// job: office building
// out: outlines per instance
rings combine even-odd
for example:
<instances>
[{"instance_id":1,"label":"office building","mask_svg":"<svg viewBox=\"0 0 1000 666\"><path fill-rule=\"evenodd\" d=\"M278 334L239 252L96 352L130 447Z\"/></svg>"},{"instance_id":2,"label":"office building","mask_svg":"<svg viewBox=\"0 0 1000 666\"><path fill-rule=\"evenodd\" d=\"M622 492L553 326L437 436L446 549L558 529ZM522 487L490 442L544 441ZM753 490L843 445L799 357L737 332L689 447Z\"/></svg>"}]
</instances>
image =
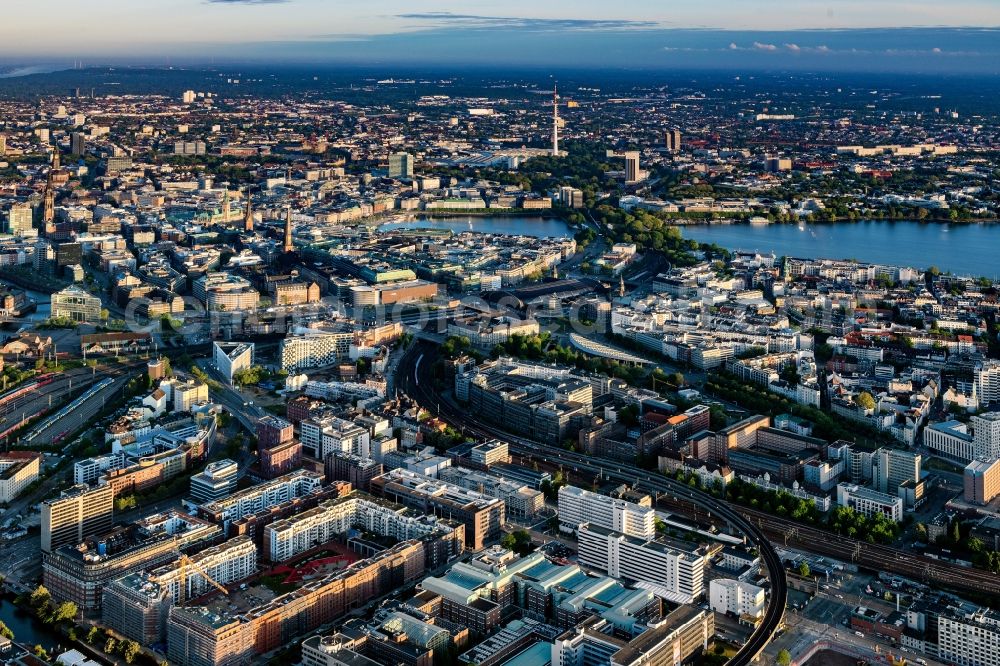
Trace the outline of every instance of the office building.
<instances>
[{"instance_id":1,"label":"office building","mask_svg":"<svg viewBox=\"0 0 1000 666\"><path fill-rule=\"evenodd\" d=\"M989 412L971 417L971 424L973 431L973 451L976 460L989 461L1000 458L1000 412Z\"/></svg>"},{"instance_id":2,"label":"office building","mask_svg":"<svg viewBox=\"0 0 1000 666\"><path fill-rule=\"evenodd\" d=\"M971 613L961 611L950 614L942 614L937 620L938 640L938 659L943 662L966 666L1000 666L1000 612L993 609L984 608Z\"/></svg>"},{"instance_id":3,"label":"office building","mask_svg":"<svg viewBox=\"0 0 1000 666\"><path fill-rule=\"evenodd\" d=\"M209 272L194 280L191 290L193 296L201 301L209 311L232 311L255 310L258 306L260 294L254 289L250 282L243 277L225 272Z\"/></svg>"},{"instance_id":4,"label":"office building","mask_svg":"<svg viewBox=\"0 0 1000 666\"><path fill-rule=\"evenodd\" d=\"M436 476L439 480L479 492L504 501L506 518L521 520L533 520L544 507L544 496L542 492L520 483L512 482L495 475L468 469L448 466L441 469Z\"/></svg>"},{"instance_id":5,"label":"office building","mask_svg":"<svg viewBox=\"0 0 1000 666\"><path fill-rule=\"evenodd\" d=\"M86 150L86 135L81 132L74 132L71 136L71 153L74 155L81 156L85 154Z\"/></svg>"},{"instance_id":6,"label":"office building","mask_svg":"<svg viewBox=\"0 0 1000 666\"><path fill-rule=\"evenodd\" d=\"M730 614L742 618L758 619L763 615L766 604L764 588L739 580L733 579L720 578L709 581L709 598L711 610L724 614Z\"/></svg>"},{"instance_id":7,"label":"office building","mask_svg":"<svg viewBox=\"0 0 1000 666\"><path fill-rule=\"evenodd\" d=\"M924 445L944 456L958 461L967 462L972 461L975 457L974 437L969 431L967 424L952 420L928 424L923 431Z\"/></svg>"},{"instance_id":8,"label":"office building","mask_svg":"<svg viewBox=\"0 0 1000 666\"><path fill-rule=\"evenodd\" d=\"M633 637L623 638L612 621L600 618L592 618L565 632L553 641L549 658L553 666L672 666L689 663L707 647L715 632L714 613L698 608L682 606L645 631Z\"/></svg>"},{"instance_id":9,"label":"office building","mask_svg":"<svg viewBox=\"0 0 1000 666\"><path fill-rule=\"evenodd\" d=\"M918 453L897 449L882 448L876 451L873 461L873 472L874 487L877 491L891 495L895 495L900 485L908 481L917 482L921 480L921 466L922 456Z\"/></svg>"},{"instance_id":10,"label":"office building","mask_svg":"<svg viewBox=\"0 0 1000 666\"><path fill-rule=\"evenodd\" d=\"M292 643L295 639L366 605L373 599L412 584L425 573L424 550L419 542L406 540L348 568L315 579L295 590L243 610L213 609L201 606L171 609L167 624L167 655L171 663L180 666L232 666L249 663L256 657Z\"/></svg>"},{"instance_id":11,"label":"office building","mask_svg":"<svg viewBox=\"0 0 1000 666\"><path fill-rule=\"evenodd\" d=\"M73 601L81 611L87 613L101 610L104 589L114 580L131 573L162 565L177 558L179 545L176 536L163 533L149 535L133 527L121 527L80 544L63 546L43 556L43 583L55 599Z\"/></svg>"},{"instance_id":12,"label":"office building","mask_svg":"<svg viewBox=\"0 0 1000 666\"><path fill-rule=\"evenodd\" d=\"M354 333L349 331L335 332L307 330L290 335L281 340L279 356L282 369L290 372L336 364L349 358L351 345L354 340Z\"/></svg>"},{"instance_id":13,"label":"office building","mask_svg":"<svg viewBox=\"0 0 1000 666\"><path fill-rule=\"evenodd\" d=\"M100 298L91 294L77 285L70 285L63 290L53 293L51 299L51 317L56 318L65 318L77 322L85 322L96 323L101 321L102 304Z\"/></svg>"},{"instance_id":14,"label":"office building","mask_svg":"<svg viewBox=\"0 0 1000 666\"><path fill-rule=\"evenodd\" d=\"M34 230L33 219L34 210L30 204L13 204L7 213L7 231L12 234L17 236L26 235Z\"/></svg>"},{"instance_id":15,"label":"office building","mask_svg":"<svg viewBox=\"0 0 1000 666\"><path fill-rule=\"evenodd\" d=\"M897 496L884 493L861 486L844 482L837 485L837 503L841 506L846 506L867 517L879 514L895 522L901 521L903 517L903 499Z\"/></svg>"},{"instance_id":16,"label":"office building","mask_svg":"<svg viewBox=\"0 0 1000 666\"><path fill-rule=\"evenodd\" d=\"M414 160L413 156L407 153L401 152L392 154L389 157L388 177L393 178L412 178L414 173Z\"/></svg>"},{"instance_id":17,"label":"office building","mask_svg":"<svg viewBox=\"0 0 1000 666\"><path fill-rule=\"evenodd\" d=\"M995 459L991 461L976 460L969 463L964 470L964 498L966 502L981 505L987 504L1000 494L1000 460Z\"/></svg>"},{"instance_id":18,"label":"office building","mask_svg":"<svg viewBox=\"0 0 1000 666\"><path fill-rule=\"evenodd\" d=\"M166 399L172 403L174 412L190 412L193 405L208 403L208 385L194 378L186 380L172 378L161 382L159 388L164 392Z\"/></svg>"},{"instance_id":19,"label":"office building","mask_svg":"<svg viewBox=\"0 0 1000 666\"><path fill-rule=\"evenodd\" d=\"M42 457L42 454L32 451L10 451L0 454L0 503L7 504L11 502L23 492L26 487L38 479Z\"/></svg>"},{"instance_id":20,"label":"office building","mask_svg":"<svg viewBox=\"0 0 1000 666\"><path fill-rule=\"evenodd\" d=\"M764 161L764 170L771 173L775 173L785 171L790 171L792 168L792 160L788 158L784 158L772 156L767 156Z\"/></svg>"},{"instance_id":21,"label":"office building","mask_svg":"<svg viewBox=\"0 0 1000 666\"><path fill-rule=\"evenodd\" d=\"M213 346L213 362L216 368L230 385L234 385L234 376L241 371L249 370L254 364L255 343L239 342L224 342L214 341Z\"/></svg>"},{"instance_id":22,"label":"office building","mask_svg":"<svg viewBox=\"0 0 1000 666\"><path fill-rule=\"evenodd\" d=\"M636 183L641 179L640 172L640 153L635 151L624 152L625 168L625 183L630 184Z\"/></svg>"},{"instance_id":23,"label":"office building","mask_svg":"<svg viewBox=\"0 0 1000 666\"><path fill-rule=\"evenodd\" d=\"M560 487L558 494L558 512L561 531L574 532L581 523L587 523L631 536L649 539L655 538L655 511L651 508L568 485Z\"/></svg>"},{"instance_id":24,"label":"office building","mask_svg":"<svg viewBox=\"0 0 1000 666\"><path fill-rule=\"evenodd\" d=\"M75 545L82 542L85 538L111 530L113 523L113 489L108 486L99 486L93 489L84 485L77 485L61 494L58 498L42 501L41 534L41 551L47 554L64 545Z\"/></svg>"},{"instance_id":25,"label":"office building","mask_svg":"<svg viewBox=\"0 0 1000 666\"><path fill-rule=\"evenodd\" d=\"M228 496L235 491L238 479L238 464L234 461L226 459L209 463L203 471L191 477L190 494L191 501L198 504L202 504L216 501Z\"/></svg>"},{"instance_id":26,"label":"office building","mask_svg":"<svg viewBox=\"0 0 1000 666\"><path fill-rule=\"evenodd\" d=\"M672 545L659 541L634 537L584 522L578 529L578 558L581 565L593 568L613 578L622 578L655 585L658 594L676 603L688 603L702 595L706 554L698 547L683 549L678 545Z\"/></svg>"},{"instance_id":27,"label":"office building","mask_svg":"<svg viewBox=\"0 0 1000 666\"><path fill-rule=\"evenodd\" d=\"M487 542L499 540L505 519L505 506L502 500L423 476L404 469L394 469L370 482L371 493L429 514L458 521L465 525L466 546L473 550L480 550Z\"/></svg>"},{"instance_id":28,"label":"office building","mask_svg":"<svg viewBox=\"0 0 1000 666\"><path fill-rule=\"evenodd\" d=\"M993 403L1000 403L1000 361L993 359L987 359L976 365L974 372L974 394L976 404L985 407Z\"/></svg>"},{"instance_id":29,"label":"office building","mask_svg":"<svg viewBox=\"0 0 1000 666\"><path fill-rule=\"evenodd\" d=\"M144 573L132 573L113 581L103 589L102 612L102 624L127 638L149 647L164 640L167 615L171 604L166 594L166 590L161 585Z\"/></svg>"},{"instance_id":30,"label":"office building","mask_svg":"<svg viewBox=\"0 0 1000 666\"><path fill-rule=\"evenodd\" d=\"M679 129L673 128L675 129L670 129L665 132L665 147L668 152L673 153L678 153L681 149L681 133Z\"/></svg>"}]
</instances>

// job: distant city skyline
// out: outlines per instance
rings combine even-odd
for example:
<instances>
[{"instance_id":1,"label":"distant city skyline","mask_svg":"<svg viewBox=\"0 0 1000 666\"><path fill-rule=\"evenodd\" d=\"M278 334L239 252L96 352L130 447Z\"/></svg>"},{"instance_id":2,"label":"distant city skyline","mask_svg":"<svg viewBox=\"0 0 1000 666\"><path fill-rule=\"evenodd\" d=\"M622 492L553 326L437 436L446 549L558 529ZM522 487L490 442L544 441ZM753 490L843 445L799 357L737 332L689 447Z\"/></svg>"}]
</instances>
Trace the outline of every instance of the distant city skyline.
<instances>
[{"instance_id":1,"label":"distant city skyline","mask_svg":"<svg viewBox=\"0 0 1000 666\"><path fill-rule=\"evenodd\" d=\"M236 61L503 64L656 68L680 67L851 68L857 64L867 69L922 69L930 71L997 71L1000 54L1000 4L991 0L932 1L928 0L769 0L718 0L714 2L635 0L619 3L573 0L486 2L401 2L356 3L310 0L93 0L84 7L61 0L39 0L5 7L0 32L0 55L6 62L66 59L103 64L116 61Z\"/></svg>"}]
</instances>

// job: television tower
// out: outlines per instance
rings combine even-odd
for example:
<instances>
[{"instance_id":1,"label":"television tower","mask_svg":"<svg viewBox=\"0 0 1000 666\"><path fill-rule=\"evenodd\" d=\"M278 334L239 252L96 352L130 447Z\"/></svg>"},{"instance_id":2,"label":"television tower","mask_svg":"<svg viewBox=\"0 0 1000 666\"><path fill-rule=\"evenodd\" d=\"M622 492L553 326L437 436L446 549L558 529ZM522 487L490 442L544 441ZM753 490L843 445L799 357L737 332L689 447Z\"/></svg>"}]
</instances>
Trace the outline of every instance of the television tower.
<instances>
[{"instance_id":1,"label":"television tower","mask_svg":"<svg viewBox=\"0 0 1000 666\"><path fill-rule=\"evenodd\" d=\"M552 157L559 157L559 123L558 98L557 84L554 83L553 96L553 123L552 146Z\"/></svg>"}]
</instances>

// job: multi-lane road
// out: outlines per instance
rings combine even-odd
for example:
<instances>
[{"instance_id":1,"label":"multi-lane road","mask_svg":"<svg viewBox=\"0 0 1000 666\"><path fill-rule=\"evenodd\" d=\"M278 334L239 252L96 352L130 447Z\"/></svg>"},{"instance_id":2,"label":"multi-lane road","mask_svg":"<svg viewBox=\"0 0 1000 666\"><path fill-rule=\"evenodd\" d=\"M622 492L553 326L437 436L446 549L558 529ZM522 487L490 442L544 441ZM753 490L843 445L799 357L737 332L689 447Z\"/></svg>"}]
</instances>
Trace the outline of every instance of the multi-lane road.
<instances>
[{"instance_id":1,"label":"multi-lane road","mask_svg":"<svg viewBox=\"0 0 1000 666\"><path fill-rule=\"evenodd\" d=\"M574 455L571 461L562 456L571 452L514 436L476 421L445 401L441 401L432 389L429 360L423 364L424 356L432 356L433 346L425 343L415 343L401 362L397 374L399 387L426 407L436 406L438 417L467 432L484 437L501 437L510 444L511 451L524 458L552 462L565 462L578 470L587 469L593 473L630 483L641 480L655 492L672 494L698 505L726 523L753 544L758 549L771 583L771 595L763 620L729 663L739 666L751 663L765 648L781 624L787 597L787 586L783 565L776 551L761 531L726 503L661 475L654 475L640 468L614 463L605 468L595 464L592 458Z\"/></svg>"}]
</instances>

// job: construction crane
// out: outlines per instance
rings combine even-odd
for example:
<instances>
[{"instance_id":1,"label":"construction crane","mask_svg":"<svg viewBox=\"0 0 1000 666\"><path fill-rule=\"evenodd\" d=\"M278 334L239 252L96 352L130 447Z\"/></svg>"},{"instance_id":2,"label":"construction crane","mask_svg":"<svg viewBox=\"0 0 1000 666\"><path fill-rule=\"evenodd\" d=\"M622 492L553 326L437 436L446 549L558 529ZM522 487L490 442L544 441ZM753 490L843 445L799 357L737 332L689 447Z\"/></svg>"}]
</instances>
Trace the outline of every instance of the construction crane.
<instances>
[{"instance_id":1,"label":"construction crane","mask_svg":"<svg viewBox=\"0 0 1000 666\"><path fill-rule=\"evenodd\" d=\"M185 554L181 554L179 560L179 603L182 604L186 601L187 591L187 585L188 567L193 568L205 578L205 580L224 594L228 596L229 592L225 587L216 581L198 564L192 560Z\"/></svg>"}]
</instances>

